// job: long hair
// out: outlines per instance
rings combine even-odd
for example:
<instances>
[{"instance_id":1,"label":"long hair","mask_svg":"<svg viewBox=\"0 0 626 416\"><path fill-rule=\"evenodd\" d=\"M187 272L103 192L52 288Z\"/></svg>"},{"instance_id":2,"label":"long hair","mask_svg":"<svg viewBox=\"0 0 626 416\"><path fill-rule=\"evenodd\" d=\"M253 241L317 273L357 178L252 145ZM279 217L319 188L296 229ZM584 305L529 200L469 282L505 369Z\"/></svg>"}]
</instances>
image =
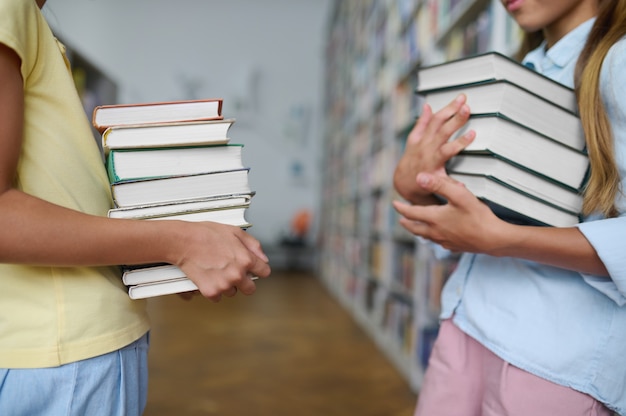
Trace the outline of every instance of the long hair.
<instances>
[{"instance_id":1,"label":"long hair","mask_svg":"<svg viewBox=\"0 0 626 416\"><path fill-rule=\"evenodd\" d=\"M590 175L584 190L583 211L586 215L597 212L609 217L614 217L618 215L614 200L621 191L620 178L615 158L613 133L600 93L600 73L604 59L612 45L626 35L626 0L600 0L597 17L577 62L574 83L582 125L585 135L590 164ZM543 40L542 32L526 33L517 56L522 57L528 52L540 45Z\"/></svg>"},{"instance_id":2,"label":"long hair","mask_svg":"<svg viewBox=\"0 0 626 416\"><path fill-rule=\"evenodd\" d=\"M603 61L612 45L626 35L626 0L601 0L598 16L585 45L578 60L575 75L575 86L582 123L586 139L591 168L590 176L585 189L583 208L583 212L587 214L595 211L600 212L609 217L614 217L618 215L615 205L615 198L621 190L619 173L615 159L613 133L600 94L599 79Z\"/></svg>"}]
</instances>

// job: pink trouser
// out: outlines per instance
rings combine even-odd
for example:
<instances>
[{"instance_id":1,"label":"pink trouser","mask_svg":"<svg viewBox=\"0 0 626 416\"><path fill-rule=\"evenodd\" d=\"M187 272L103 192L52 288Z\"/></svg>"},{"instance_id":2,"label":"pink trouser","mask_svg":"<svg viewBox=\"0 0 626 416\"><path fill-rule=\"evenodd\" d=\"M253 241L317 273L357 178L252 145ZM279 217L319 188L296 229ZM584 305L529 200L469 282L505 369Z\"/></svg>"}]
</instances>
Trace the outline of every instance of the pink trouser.
<instances>
[{"instance_id":1,"label":"pink trouser","mask_svg":"<svg viewBox=\"0 0 626 416\"><path fill-rule=\"evenodd\" d=\"M524 371L504 361L456 327L451 320L445 320L442 324L432 352L422 388L419 394L415 416L609 416L613 414L602 404L590 396L567 387L558 385Z\"/></svg>"}]
</instances>

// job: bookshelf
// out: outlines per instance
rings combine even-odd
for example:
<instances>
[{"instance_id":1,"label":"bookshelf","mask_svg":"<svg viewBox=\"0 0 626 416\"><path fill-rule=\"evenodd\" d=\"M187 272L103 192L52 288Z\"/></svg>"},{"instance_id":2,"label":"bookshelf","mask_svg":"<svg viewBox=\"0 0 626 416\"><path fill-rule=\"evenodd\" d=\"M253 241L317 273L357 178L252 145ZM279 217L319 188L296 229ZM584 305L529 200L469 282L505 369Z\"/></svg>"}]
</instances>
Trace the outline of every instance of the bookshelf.
<instances>
[{"instance_id":1,"label":"bookshelf","mask_svg":"<svg viewBox=\"0 0 626 416\"><path fill-rule=\"evenodd\" d=\"M392 173L403 150L405 139L416 118L419 102L415 93L418 67L491 50L512 54L519 40L519 33L498 0L343 0L335 2L327 25L326 66L324 168L320 226L320 275L323 282L391 360L415 391L419 389L430 348L438 329L439 295L443 284L455 266L457 259L439 260L429 248L400 227L390 201L397 197L392 184Z\"/></svg>"}]
</instances>

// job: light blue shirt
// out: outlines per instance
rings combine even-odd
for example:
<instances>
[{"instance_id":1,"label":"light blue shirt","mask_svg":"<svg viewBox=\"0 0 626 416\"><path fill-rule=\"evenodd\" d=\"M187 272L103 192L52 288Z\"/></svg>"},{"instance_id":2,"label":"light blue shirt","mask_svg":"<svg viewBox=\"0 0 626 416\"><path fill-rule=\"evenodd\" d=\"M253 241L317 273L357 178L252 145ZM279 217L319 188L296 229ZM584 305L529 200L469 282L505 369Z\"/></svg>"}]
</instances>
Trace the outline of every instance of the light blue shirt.
<instances>
[{"instance_id":1,"label":"light blue shirt","mask_svg":"<svg viewBox=\"0 0 626 416\"><path fill-rule=\"evenodd\" d=\"M591 395L622 415L626 415L626 282L626 213L613 219L588 218L578 227L593 246L609 271L612 279L586 275L515 258L502 258L464 253L456 270L445 285L442 297L442 318L451 318L464 331L511 364L551 381ZM616 155L623 186L626 175L626 56L626 38L612 48L604 62L601 74L601 93L613 128ZM537 71L561 83L572 86L576 61L592 25L592 20L579 26L547 51L542 46L528 54L524 62L531 62ZM626 197L619 195L617 204L621 214L626 212Z\"/></svg>"}]
</instances>

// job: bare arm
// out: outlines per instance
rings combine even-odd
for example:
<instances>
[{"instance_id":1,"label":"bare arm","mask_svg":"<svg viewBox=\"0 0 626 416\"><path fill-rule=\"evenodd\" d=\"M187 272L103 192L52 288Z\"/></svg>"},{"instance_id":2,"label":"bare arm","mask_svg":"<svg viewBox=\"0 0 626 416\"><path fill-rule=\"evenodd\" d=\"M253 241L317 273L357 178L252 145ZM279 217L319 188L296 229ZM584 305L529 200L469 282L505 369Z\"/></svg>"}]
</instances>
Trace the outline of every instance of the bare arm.
<instances>
[{"instance_id":1,"label":"bare arm","mask_svg":"<svg viewBox=\"0 0 626 416\"><path fill-rule=\"evenodd\" d=\"M205 296L215 298L236 288L247 294L254 293L255 286L249 275L265 277L271 273L266 258L258 241L237 227L213 223L191 223L175 221L154 222L150 221L116 220L88 215L52 204L17 190L13 185L22 142L24 109L23 90L19 57L10 49L0 44L0 230L0 262L57 266L90 266L165 262L177 265L195 282Z\"/></svg>"},{"instance_id":2,"label":"bare arm","mask_svg":"<svg viewBox=\"0 0 626 416\"><path fill-rule=\"evenodd\" d=\"M480 201L462 185L446 177L439 177L429 174L419 174L418 179L422 188L441 195L447 199L448 204L439 206L412 206L394 201L394 206L403 217L401 221L402 225L414 234L435 242L452 251L482 253L500 257L508 256L525 259L570 270L602 276L608 276L608 272L593 247L577 228L534 227L510 224L496 217L487 206Z\"/></svg>"},{"instance_id":3,"label":"bare arm","mask_svg":"<svg viewBox=\"0 0 626 416\"><path fill-rule=\"evenodd\" d=\"M462 185L448 177L445 171L445 163L472 142L476 134L471 131L453 141L448 140L468 120L470 112L465 102L465 97L461 96L436 113L432 112L429 106L425 105L422 114L409 135L405 151L394 172L394 185L399 194L413 205L394 201L394 207L404 217L400 221L405 228L414 234L435 242L452 251L480 253L503 257L507 256L521 258L571 270L602 276L609 276L606 268L589 242L577 228L536 227L513 225L497 218L486 205L481 202ZM442 206L434 194L442 195L449 203Z\"/></svg>"}]
</instances>

